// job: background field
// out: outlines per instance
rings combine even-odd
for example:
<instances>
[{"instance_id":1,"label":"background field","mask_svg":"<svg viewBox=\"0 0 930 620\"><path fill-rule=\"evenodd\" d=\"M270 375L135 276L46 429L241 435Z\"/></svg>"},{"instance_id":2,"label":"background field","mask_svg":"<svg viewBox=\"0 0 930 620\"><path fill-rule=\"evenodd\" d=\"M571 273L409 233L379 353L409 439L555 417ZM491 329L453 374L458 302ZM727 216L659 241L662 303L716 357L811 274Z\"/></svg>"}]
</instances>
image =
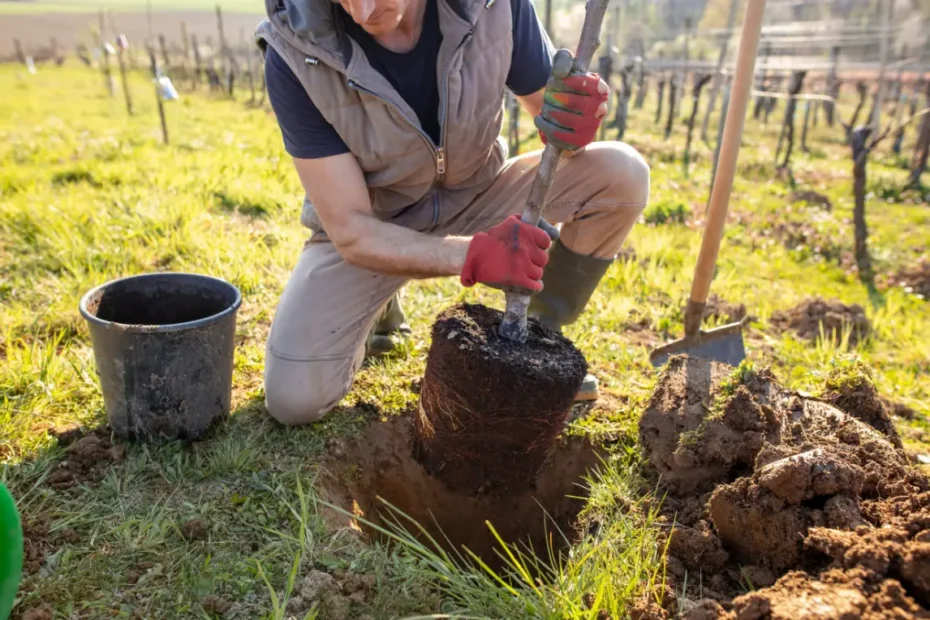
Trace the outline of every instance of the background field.
<instances>
[{"instance_id":1,"label":"background field","mask_svg":"<svg viewBox=\"0 0 930 620\"><path fill-rule=\"evenodd\" d=\"M652 346L679 334L700 232L710 172L710 148L697 140L690 175L682 170L683 125L666 141L652 121L655 100L632 112L627 138L652 164L652 202L629 239L630 256L614 263L581 320L567 330L602 382L604 395L595 408L572 423L569 431L610 442L614 451L604 479L594 480L588 518L611 525L580 540L575 559L537 592L526 586L512 592L480 573L438 582L428 563L403 550L363 545L352 532L328 530L316 501L320 457L337 441L352 441L372 420L411 411L435 313L461 299L502 307L503 296L483 288L464 290L451 279L410 284L405 302L415 334L402 354L368 365L338 410L312 428L284 429L270 421L262 406L263 345L275 304L307 232L299 227L300 187L269 109L198 92L167 105L171 146L162 146L149 78L133 76L137 113L127 117L121 99L106 96L99 73L73 65L27 74L22 67L0 66L0 321L0 474L21 502L34 554L16 613L34 612L33 617L284 617L264 580L281 596L292 570L301 578L314 568L371 576L378 586L353 607L353 618L380 618L463 609L480 617L535 618L585 617L584 594L603 586L619 618L637 595L637 584L662 575L652 522L618 511L636 498L636 423L657 376L646 358ZM921 192L900 192L907 178L905 161L882 146L870 165L868 219L880 290L870 296L851 268L851 164L840 128L821 124L810 132L810 153L796 152L793 183L773 170L777 120L765 125L749 120L714 292L727 302L744 303L752 319L747 335L750 360L773 371L788 386L817 392L828 370L858 358L873 368L881 395L916 410L914 419L897 421L910 451L925 453L930 409L930 365L925 348L930 320L929 302L898 284L894 274L926 257L930 211ZM226 278L240 287L244 298L239 317L232 417L210 440L196 445L132 446L71 486L53 484L65 454L54 437L71 425L100 426L104 416L86 327L76 310L79 297L90 288L111 278L155 270L199 271ZM863 305L875 330L851 348L843 339L808 342L774 328L771 316L815 295ZM803 190L818 192L832 204L831 212L792 193ZM537 146L528 117L523 119L524 150ZM904 153L911 152L913 129L905 136Z\"/></svg>"}]
</instances>

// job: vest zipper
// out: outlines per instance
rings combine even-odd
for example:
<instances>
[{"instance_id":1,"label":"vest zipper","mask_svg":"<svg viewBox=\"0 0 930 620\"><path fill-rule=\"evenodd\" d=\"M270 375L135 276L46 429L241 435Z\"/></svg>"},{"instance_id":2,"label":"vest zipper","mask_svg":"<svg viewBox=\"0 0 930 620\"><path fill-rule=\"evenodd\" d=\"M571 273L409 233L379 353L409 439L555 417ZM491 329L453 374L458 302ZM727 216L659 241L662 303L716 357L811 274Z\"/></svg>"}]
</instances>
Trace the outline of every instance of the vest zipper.
<instances>
[{"instance_id":1,"label":"vest zipper","mask_svg":"<svg viewBox=\"0 0 930 620\"><path fill-rule=\"evenodd\" d=\"M404 113L402 109L389 98L363 86L353 79L349 79L347 83L350 88L368 94L381 100L395 108L409 125L414 129L427 144L433 153L433 157L435 161L436 172L434 183L438 181L445 172L446 163L444 150L439 146L435 144L430 136L419 127L417 123L412 122Z\"/></svg>"},{"instance_id":2,"label":"vest zipper","mask_svg":"<svg viewBox=\"0 0 930 620\"><path fill-rule=\"evenodd\" d=\"M440 135L440 141L437 153L437 183L442 181L446 170L445 156L446 123L448 111L448 79L452 65L458 54L464 46L473 36L472 31L469 31L455 49L451 57L444 70L440 93L440 109L439 113Z\"/></svg>"}]
</instances>

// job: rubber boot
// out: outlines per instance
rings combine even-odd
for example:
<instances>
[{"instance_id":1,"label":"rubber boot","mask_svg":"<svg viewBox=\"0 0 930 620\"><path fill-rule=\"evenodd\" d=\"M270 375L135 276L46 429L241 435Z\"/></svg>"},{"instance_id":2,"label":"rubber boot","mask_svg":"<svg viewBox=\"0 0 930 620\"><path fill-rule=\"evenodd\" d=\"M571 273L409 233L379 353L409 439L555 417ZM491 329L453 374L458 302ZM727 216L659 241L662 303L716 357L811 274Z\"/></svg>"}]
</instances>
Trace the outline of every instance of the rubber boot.
<instances>
[{"instance_id":1,"label":"rubber boot","mask_svg":"<svg viewBox=\"0 0 930 620\"><path fill-rule=\"evenodd\" d=\"M366 344L366 357L380 357L396 350L400 344L398 336L402 339L408 337L412 331L406 320L400 300L400 291L387 302L379 315L378 319L369 334Z\"/></svg>"},{"instance_id":2,"label":"rubber boot","mask_svg":"<svg viewBox=\"0 0 930 620\"><path fill-rule=\"evenodd\" d=\"M541 292L532 296L528 311L529 316L560 332L562 327L572 323L580 316L601 279L613 261L575 253L564 246L559 239L552 244L549 259L542 278L544 286ZM598 386L596 378L589 373L585 378L575 400L580 401L596 400L598 396Z\"/></svg>"}]
</instances>

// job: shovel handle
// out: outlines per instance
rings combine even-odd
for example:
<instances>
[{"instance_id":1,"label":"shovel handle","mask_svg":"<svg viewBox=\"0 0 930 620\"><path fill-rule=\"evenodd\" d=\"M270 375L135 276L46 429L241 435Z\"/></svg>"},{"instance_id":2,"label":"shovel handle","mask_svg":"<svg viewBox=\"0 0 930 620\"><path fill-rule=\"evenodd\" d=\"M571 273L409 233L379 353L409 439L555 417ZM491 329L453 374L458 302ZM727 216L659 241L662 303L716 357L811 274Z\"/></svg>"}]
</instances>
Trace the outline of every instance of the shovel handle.
<instances>
[{"instance_id":1,"label":"shovel handle","mask_svg":"<svg viewBox=\"0 0 930 620\"><path fill-rule=\"evenodd\" d=\"M585 17L578 47L573 58L569 50L559 50L553 60L551 73L553 77L562 79L573 73L586 73L595 51L599 45L599 35L609 0L586 0ZM562 150L548 143L543 151L541 158L521 219L525 223L537 225L542 215L561 154ZM506 339L523 343L527 337L527 312L531 296L522 293L511 291L505 293L505 313L499 329L500 335Z\"/></svg>"},{"instance_id":2,"label":"shovel handle","mask_svg":"<svg viewBox=\"0 0 930 620\"><path fill-rule=\"evenodd\" d=\"M765 0L748 0L747 7L742 29L730 101L722 137L717 170L709 203L706 223L693 280L687 314L692 308L703 307L707 300L723 234L742 135L760 36ZM689 326L695 333L700 325L700 320L690 325L686 317L686 336Z\"/></svg>"}]
</instances>

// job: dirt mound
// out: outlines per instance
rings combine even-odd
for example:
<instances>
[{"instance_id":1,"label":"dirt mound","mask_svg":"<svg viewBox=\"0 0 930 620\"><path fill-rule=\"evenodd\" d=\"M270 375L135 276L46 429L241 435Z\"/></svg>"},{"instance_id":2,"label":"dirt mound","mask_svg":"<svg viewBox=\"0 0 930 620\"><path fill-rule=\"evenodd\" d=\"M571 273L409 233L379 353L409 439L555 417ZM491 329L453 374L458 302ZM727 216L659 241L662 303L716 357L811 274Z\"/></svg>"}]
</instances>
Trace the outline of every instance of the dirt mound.
<instances>
[{"instance_id":1,"label":"dirt mound","mask_svg":"<svg viewBox=\"0 0 930 620\"><path fill-rule=\"evenodd\" d=\"M745 304L739 303L731 303L721 298L715 294L711 294L707 301L703 314L703 320L712 319L719 322L732 323L742 321L747 315L747 310Z\"/></svg>"},{"instance_id":2,"label":"dirt mound","mask_svg":"<svg viewBox=\"0 0 930 620\"><path fill-rule=\"evenodd\" d=\"M44 516L31 519L25 519L22 526L23 532L23 569L26 574L33 574L39 571L44 564L47 556L65 544L72 544L79 541L80 537L71 527L53 533L50 528L50 520Z\"/></svg>"},{"instance_id":3,"label":"dirt mound","mask_svg":"<svg viewBox=\"0 0 930 620\"><path fill-rule=\"evenodd\" d=\"M673 583L706 600L682 606L685 618L773 618L930 617L924 609L930 598L930 480L911 467L869 378L856 365L828 377L824 400L803 396L781 387L768 370L740 369L681 356L671 359L640 422L640 439L647 461L668 494L661 507L661 520L670 525L668 571Z\"/></svg>"},{"instance_id":4,"label":"dirt mound","mask_svg":"<svg viewBox=\"0 0 930 620\"><path fill-rule=\"evenodd\" d=\"M97 429L81 436L78 432L70 431L62 445L68 445L65 449L65 457L48 477L46 483L54 489L63 490L84 483L96 483L103 479L112 463L120 462L125 459L126 449L123 445L112 445L108 431L104 429Z\"/></svg>"},{"instance_id":5,"label":"dirt mound","mask_svg":"<svg viewBox=\"0 0 930 620\"><path fill-rule=\"evenodd\" d=\"M826 380L825 390L822 399L848 414L868 424L886 436L896 448L903 449L902 442L891 418L891 414L904 414L903 410L888 402L880 396L872 380L870 370L858 363L849 368L838 368L831 371Z\"/></svg>"},{"instance_id":6,"label":"dirt mound","mask_svg":"<svg viewBox=\"0 0 930 620\"><path fill-rule=\"evenodd\" d=\"M826 211L832 211L832 203L827 196L818 192L811 190L796 190L791 193L789 197L792 203L796 203L803 202L810 206L817 206L822 208Z\"/></svg>"},{"instance_id":7,"label":"dirt mound","mask_svg":"<svg viewBox=\"0 0 930 620\"><path fill-rule=\"evenodd\" d=\"M836 340L841 339L846 329L850 329L849 344L854 345L871 333L871 324L862 307L857 304L847 305L837 300L826 300L815 298L806 300L793 309L773 314L771 324L781 331L793 330L804 340L815 341L820 337L822 330L825 337Z\"/></svg>"},{"instance_id":8,"label":"dirt mound","mask_svg":"<svg viewBox=\"0 0 930 620\"><path fill-rule=\"evenodd\" d=\"M599 466L602 453L586 439L575 437L560 437L549 453L541 472L530 484L530 490L499 498L486 495L460 494L450 489L443 481L430 475L414 457L413 424L409 415L375 422L357 443L329 445L329 455L324 465L323 490L328 500L362 519L356 523L343 514L329 514L338 524L358 527L376 539L380 535L363 521L382 526L399 518L386 506L385 501L418 522L436 540L448 539L446 547L460 553L463 545L494 565L500 562L495 552L499 547L485 523L489 521L504 541L526 543L539 553L546 554L547 539L554 543L556 550L567 546L566 540L555 532L557 527L568 539L573 539L576 520L588 493L584 477Z\"/></svg>"},{"instance_id":9,"label":"dirt mound","mask_svg":"<svg viewBox=\"0 0 930 620\"><path fill-rule=\"evenodd\" d=\"M925 256L916 264L912 266L901 270L891 278L891 285L903 287L907 292L918 295L925 300L930 300L930 258Z\"/></svg>"},{"instance_id":10,"label":"dirt mound","mask_svg":"<svg viewBox=\"0 0 930 620\"><path fill-rule=\"evenodd\" d=\"M310 570L295 586L294 595L287 601L287 612L294 617L304 617L316 603L321 618L333 620L347 620L351 618L360 618L357 609L353 610L353 605L364 605L368 596L377 584L376 576L369 574L359 574L343 570L336 570L332 574L318 570Z\"/></svg>"}]
</instances>

